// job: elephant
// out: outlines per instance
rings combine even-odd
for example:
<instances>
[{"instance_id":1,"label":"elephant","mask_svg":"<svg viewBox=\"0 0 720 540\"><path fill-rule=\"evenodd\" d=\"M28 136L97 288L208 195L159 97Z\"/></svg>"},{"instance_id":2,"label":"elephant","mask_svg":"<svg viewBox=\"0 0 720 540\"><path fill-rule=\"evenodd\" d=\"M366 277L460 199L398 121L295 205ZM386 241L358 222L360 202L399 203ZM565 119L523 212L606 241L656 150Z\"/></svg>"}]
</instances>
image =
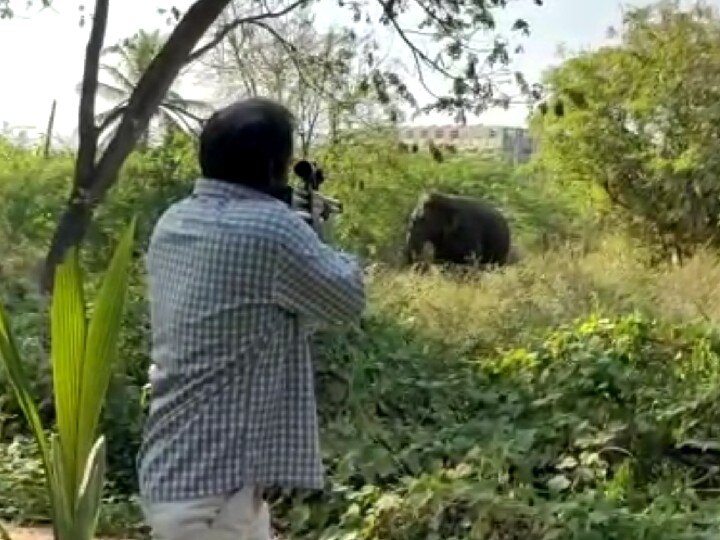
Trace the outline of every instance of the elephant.
<instances>
[{"instance_id":1,"label":"elephant","mask_svg":"<svg viewBox=\"0 0 720 540\"><path fill-rule=\"evenodd\" d=\"M424 253L429 246L432 252L430 257L432 261L438 263L494 265L502 266L508 264L511 251L511 232L508 222L500 211L480 199L470 197L431 192L422 195L410 216L403 256L404 264L408 265L422 260Z\"/></svg>"}]
</instances>

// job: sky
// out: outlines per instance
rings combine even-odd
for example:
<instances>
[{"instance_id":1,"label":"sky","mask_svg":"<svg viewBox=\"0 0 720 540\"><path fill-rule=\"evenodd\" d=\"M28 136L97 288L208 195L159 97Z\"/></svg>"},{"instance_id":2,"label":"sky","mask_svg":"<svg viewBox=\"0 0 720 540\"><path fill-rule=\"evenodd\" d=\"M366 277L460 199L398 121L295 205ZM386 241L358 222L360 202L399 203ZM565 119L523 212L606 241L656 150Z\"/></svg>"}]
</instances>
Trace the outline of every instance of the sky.
<instances>
[{"instance_id":1,"label":"sky","mask_svg":"<svg viewBox=\"0 0 720 540\"><path fill-rule=\"evenodd\" d=\"M52 101L57 99L56 132L69 138L74 132L77 124L78 95L76 88L81 78L88 27L79 28L80 13L77 0L55 0L53 9L31 11L9 21L0 20L0 125L27 130L30 135L44 131ZM539 81L544 70L559 62L558 48L574 51L597 47L609 41L607 33L609 26L619 26L623 10L630 6L643 6L651 4L651 0L546 0L541 8L531 0L514 0L503 10L497 12L499 29L508 28L516 18L523 18L530 24L531 35L519 41L525 51L513 57L512 68L523 73L529 82ZM171 3L160 0L112 0L105 44L113 44L141 29L164 28L164 16L157 15L157 7ZM528 110L522 105L505 110L492 110L471 121L498 125L523 126ZM333 0L321 0L323 6L317 13L319 27L326 27L348 16L345 11L341 11ZM413 124L451 123L451 118L436 114L415 119ZM191 83L182 87L184 97L200 99L207 97L202 89ZM390 38L382 44L392 51L403 49L398 40ZM444 81L439 77L431 77L431 86L438 91L445 90ZM183 7L191 4L190 0L176 0L173 4ZM709 4L720 7L720 0L709 0Z\"/></svg>"}]
</instances>

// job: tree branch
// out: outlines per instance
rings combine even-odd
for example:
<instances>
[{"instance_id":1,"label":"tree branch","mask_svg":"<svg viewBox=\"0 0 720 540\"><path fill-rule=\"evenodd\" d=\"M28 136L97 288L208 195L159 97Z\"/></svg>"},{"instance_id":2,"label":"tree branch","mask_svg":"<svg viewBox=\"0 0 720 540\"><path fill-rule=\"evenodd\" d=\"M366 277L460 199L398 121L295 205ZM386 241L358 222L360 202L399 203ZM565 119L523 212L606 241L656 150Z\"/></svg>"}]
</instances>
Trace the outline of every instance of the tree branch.
<instances>
[{"instance_id":1,"label":"tree branch","mask_svg":"<svg viewBox=\"0 0 720 540\"><path fill-rule=\"evenodd\" d=\"M433 60L408 38L404 30L399 24L391 10L391 6L382 0L377 0L382 8L384 13L395 30L403 41L409 48L418 72L418 77L421 84L426 91L438 100L438 96L431 90L425 80L421 64L422 61L443 75L453 80L455 77L443 67ZM426 9L423 3L421 6Z\"/></svg>"},{"instance_id":2,"label":"tree branch","mask_svg":"<svg viewBox=\"0 0 720 540\"><path fill-rule=\"evenodd\" d=\"M284 37L275 29L271 26L261 21L251 21L250 23L263 29L269 33L281 46L285 48L291 61L295 68L301 82L314 91L338 104L343 106L347 105L346 101L340 98L325 88L324 85L319 85L308 77L305 72L305 67L299 55L298 48Z\"/></svg>"},{"instance_id":3,"label":"tree branch","mask_svg":"<svg viewBox=\"0 0 720 540\"><path fill-rule=\"evenodd\" d=\"M95 126L95 101L98 88L98 78L101 53L107 26L109 6L109 0L96 0L92 29L87 42L79 112L79 145L76 163L74 183L71 198L84 198L94 173L98 136L98 132Z\"/></svg>"},{"instance_id":4,"label":"tree branch","mask_svg":"<svg viewBox=\"0 0 720 540\"><path fill-rule=\"evenodd\" d=\"M129 99L127 107L119 126L97 166L96 179L89 193L91 205L99 202L107 190L114 182L118 171L140 135L146 130L151 116L157 109L180 70L187 62L193 48L213 22L219 16L230 0L199 0L194 2L182 18L163 47L147 68Z\"/></svg>"},{"instance_id":5,"label":"tree branch","mask_svg":"<svg viewBox=\"0 0 720 540\"><path fill-rule=\"evenodd\" d=\"M262 14L238 18L222 27L209 42L195 50L188 58L188 63L192 62L198 59L221 43L229 33L243 24L254 23L265 20L279 18L304 5L309 0L295 0L294 2L279 11L273 12L270 11Z\"/></svg>"},{"instance_id":6,"label":"tree branch","mask_svg":"<svg viewBox=\"0 0 720 540\"><path fill-rule=\"evenodd\" d=\"M100 124L97 129L98 135L102 135L125 111L127 107L126 107L125 103L117 106L107 113L107 114L102 120Z\"/></svg>"},{"instance_id":7,"label":"tree branch","mask_svg":"<svg viewBox=\"0 0 720 540\"><path fill-rule=\"evenodd\" d=\"M106 25L108 0L97 0L97 6L87 54L83 92L84 103L80 114L82 149L78 154L76 170L76 184L73 191L83 187L82 197L71 197L54 233L42 272L41 285L43 292L51 292L55 268L63 260L67 249L80 243L86 234L94 209L117 179L118 172L142 133L146 131L152 115L157 109L178 74L187 61L192 50L210 26L226 7L230 0L196 0L181 19L165 44L149 65L131 95L118 127L102 155L94 166L98 135L95 128L94 105L96 83L90 79L90 74L98 71L100 50Z\"/></svg>"}]
</instances>

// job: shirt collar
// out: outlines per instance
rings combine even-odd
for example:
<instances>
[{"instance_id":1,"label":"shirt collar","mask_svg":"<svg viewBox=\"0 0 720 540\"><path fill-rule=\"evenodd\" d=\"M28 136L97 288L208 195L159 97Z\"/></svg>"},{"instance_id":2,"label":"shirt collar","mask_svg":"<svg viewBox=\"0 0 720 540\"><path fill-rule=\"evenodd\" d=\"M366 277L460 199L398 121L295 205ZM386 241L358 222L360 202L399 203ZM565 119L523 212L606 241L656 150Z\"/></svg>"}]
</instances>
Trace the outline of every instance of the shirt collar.
<instances>
[{"instance_id":1,"label":"shirt collar","mask_svg":"<svg viewBox=\"0 0 720 540\"><path fill-rule=\"evenodd\" d=\"M278 200L267 194L243 185L230 183L225 181L201 177L195 183L193 194L198 195L233 198L254 199L275 201Z\"/></svg>"}]
</instances>

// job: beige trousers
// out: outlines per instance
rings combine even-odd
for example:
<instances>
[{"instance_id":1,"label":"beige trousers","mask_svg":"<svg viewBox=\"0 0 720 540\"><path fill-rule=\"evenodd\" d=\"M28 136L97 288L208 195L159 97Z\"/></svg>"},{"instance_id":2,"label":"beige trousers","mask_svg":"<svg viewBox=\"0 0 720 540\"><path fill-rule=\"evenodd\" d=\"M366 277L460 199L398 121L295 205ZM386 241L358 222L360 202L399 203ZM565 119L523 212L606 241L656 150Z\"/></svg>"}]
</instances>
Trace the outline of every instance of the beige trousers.
<instances>
[{"instance_id":1,"label":"beige trousers","mask_svg":"<svg viewBox=\"0 0 720 540\"><path fill-rule=\"evenodd\" d=\"M268 506L255 488L246 488L228 497L215 497L190 501L167 503L156 503L144 505L144 511L147 523L151 527L153 540L272 540Z\"/></svg>"}]
</instances>

